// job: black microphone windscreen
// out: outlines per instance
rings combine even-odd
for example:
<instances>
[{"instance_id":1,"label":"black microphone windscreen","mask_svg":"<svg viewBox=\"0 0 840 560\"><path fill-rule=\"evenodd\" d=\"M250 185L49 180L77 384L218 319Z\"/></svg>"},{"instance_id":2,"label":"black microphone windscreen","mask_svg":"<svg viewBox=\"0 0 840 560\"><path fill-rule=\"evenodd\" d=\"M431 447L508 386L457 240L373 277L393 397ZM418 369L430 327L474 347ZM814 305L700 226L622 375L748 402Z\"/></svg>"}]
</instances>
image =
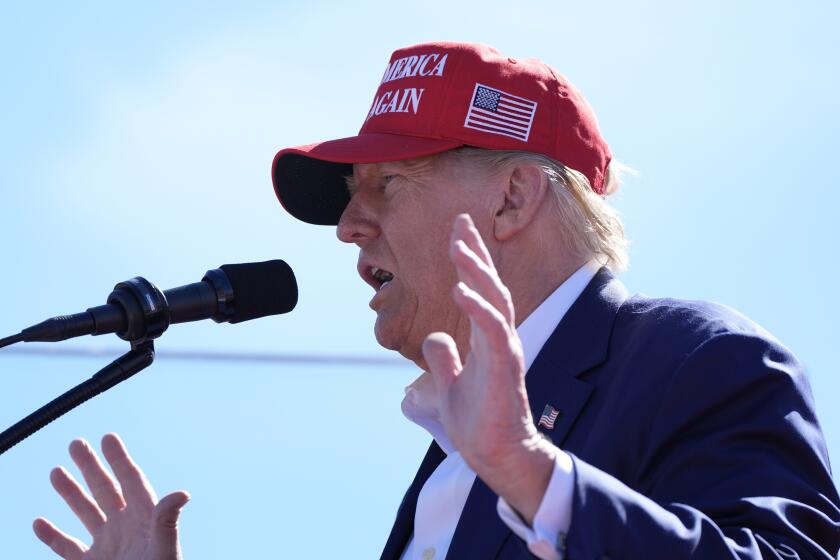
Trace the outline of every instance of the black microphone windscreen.
<instances>
[{"instance_id":1,"label":"black microphone windscreen","mask_svg":"<svg viewBox=\"0 0 840 560\"><path fill-rule=\"evenodd\" d=\"M271 315L287 313L295 307L298 297L297 283L292 269L282 259L256 263L222 265L220 268L229 279L234 292L234 312L229 321L231 323L236 323Z\"/></svg>"}]
</instances>

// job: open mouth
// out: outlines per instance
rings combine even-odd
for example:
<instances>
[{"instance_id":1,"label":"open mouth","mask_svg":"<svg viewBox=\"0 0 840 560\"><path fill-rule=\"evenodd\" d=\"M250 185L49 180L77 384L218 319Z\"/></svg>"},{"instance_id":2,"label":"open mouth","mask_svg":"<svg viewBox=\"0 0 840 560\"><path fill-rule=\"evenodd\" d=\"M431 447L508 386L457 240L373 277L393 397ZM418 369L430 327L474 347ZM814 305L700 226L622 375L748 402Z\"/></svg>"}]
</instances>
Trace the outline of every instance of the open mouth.
<instances>
[{"instance_id":1,"label":"open mouth","mask_svg":"<svg viewBox=\"0 0 840 560\"><path fill-rule=\"evenodd\" d=\"M375 281L375 285L374 287L378 290L380 290L391 281L394 277L393 273L386 270L375 267L371 267L370 271L371 275Z\"/></svg>"}]
</instances>

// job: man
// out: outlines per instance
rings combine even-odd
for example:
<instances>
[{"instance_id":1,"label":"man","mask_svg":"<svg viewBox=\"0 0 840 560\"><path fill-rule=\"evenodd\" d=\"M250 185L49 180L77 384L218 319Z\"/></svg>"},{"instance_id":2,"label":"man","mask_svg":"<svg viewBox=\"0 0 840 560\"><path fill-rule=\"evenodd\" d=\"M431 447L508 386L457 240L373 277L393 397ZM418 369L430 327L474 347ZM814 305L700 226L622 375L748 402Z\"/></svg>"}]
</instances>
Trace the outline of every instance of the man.
<instances>
[{"instance_id":1,"label":"man","mask_svg":"<svg viewBox=\"0 0 840 560\"><path fill-rule=\"evenodd\" d=\"M733 311L712 304L630 297L613 274L626 262L622 226L604 198L618 186L611 155L585 99L567 80L539 61L508 58L487 46L432 42L398 50L392 56L359 136L280 151L273 164L274 187L285 208L297 218L316 224L336 224L339 239L360 247L358 273L375 289L376 341L415 362L425 372L409 387L402 407L406 416L429 430L434 440L402 502L382 559L483 558L833 558L840 546L840 505L802 366L766 332ZM178 558L176 520L187 494L174 493L159 502L115 435L103 440L103 450L123 490L110 478L88 445L75 441L70 450L94 495L92 500L63 470L53 472L53 483L95 537L90 551L42 519L34 524L37 535L64 558Z\"/></svg>"}]
</instances>

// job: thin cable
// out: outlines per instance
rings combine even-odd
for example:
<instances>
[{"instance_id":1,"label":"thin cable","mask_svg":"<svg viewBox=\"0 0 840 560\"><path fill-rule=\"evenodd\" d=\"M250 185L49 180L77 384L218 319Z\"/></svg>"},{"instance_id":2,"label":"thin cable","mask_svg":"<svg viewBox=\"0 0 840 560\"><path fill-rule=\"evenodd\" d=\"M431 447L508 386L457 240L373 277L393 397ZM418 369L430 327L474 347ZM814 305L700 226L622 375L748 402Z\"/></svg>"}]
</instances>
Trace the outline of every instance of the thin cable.
<instances>
[{"instance_id":1,"label":"thin cable","mask_svg":"<svg viewBox=\"0 0 840 560\"><path fill-rule=\"evenodd\" d=\"M0 348L2 348L22 341L23 339L22 333L18 333L18 334L4 338L0 339Z\"/></svg>"},{"instance_id":2,"label":"thin cable","mask_svg":"<svg viewBox=\"0 0 840 560\"><path fill-rule=\"evenodd\" d=\"M350 354L283 353L277 352L230 352L163 349L157 351L158 362L168 360L191 361L232 362L297 364L344 366L392 367L416 367L410 361L401 358L385 356ZM36 346L10 349L0 357L18 355L61 357L77 357L81 358L120 355L120 350L112 348L90 348L47 346Z\"/></svg>"}]
</instances>

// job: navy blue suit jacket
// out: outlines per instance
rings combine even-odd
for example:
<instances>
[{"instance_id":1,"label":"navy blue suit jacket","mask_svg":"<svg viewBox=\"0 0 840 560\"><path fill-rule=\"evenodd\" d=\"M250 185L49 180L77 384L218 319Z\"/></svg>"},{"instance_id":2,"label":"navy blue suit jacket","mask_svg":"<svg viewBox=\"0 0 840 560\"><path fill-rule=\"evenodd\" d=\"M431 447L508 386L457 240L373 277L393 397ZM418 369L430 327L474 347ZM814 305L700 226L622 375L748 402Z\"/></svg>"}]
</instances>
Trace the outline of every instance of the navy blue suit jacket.
<instances>
[{"instance_id":1,"label":"navy blue suit jacket","mask_svg":"<svg viewBox=\"0 0 840 560\"><path fill-rule=\"evenodd\" d=\"M568 312L540 352L525 378L534 418L538 418L547 403L562 412L553 429L543 432L573 457L576 474L571 527L565 539L566 559L683 559L834 558L840 546L840 500L831 476L827 451L815 414L812 396L803 370L787 349L751 321L727 308L707 303L630 296L606 268L600 271ZM446 558L450 560L515 559L532 558L523 542L503 524L496 512L497 496L479 479L475 479ZM433 442L403 500L381 559L398 560L412 531L418 492L445 455Z\"/></svg>"}]
</instances>

